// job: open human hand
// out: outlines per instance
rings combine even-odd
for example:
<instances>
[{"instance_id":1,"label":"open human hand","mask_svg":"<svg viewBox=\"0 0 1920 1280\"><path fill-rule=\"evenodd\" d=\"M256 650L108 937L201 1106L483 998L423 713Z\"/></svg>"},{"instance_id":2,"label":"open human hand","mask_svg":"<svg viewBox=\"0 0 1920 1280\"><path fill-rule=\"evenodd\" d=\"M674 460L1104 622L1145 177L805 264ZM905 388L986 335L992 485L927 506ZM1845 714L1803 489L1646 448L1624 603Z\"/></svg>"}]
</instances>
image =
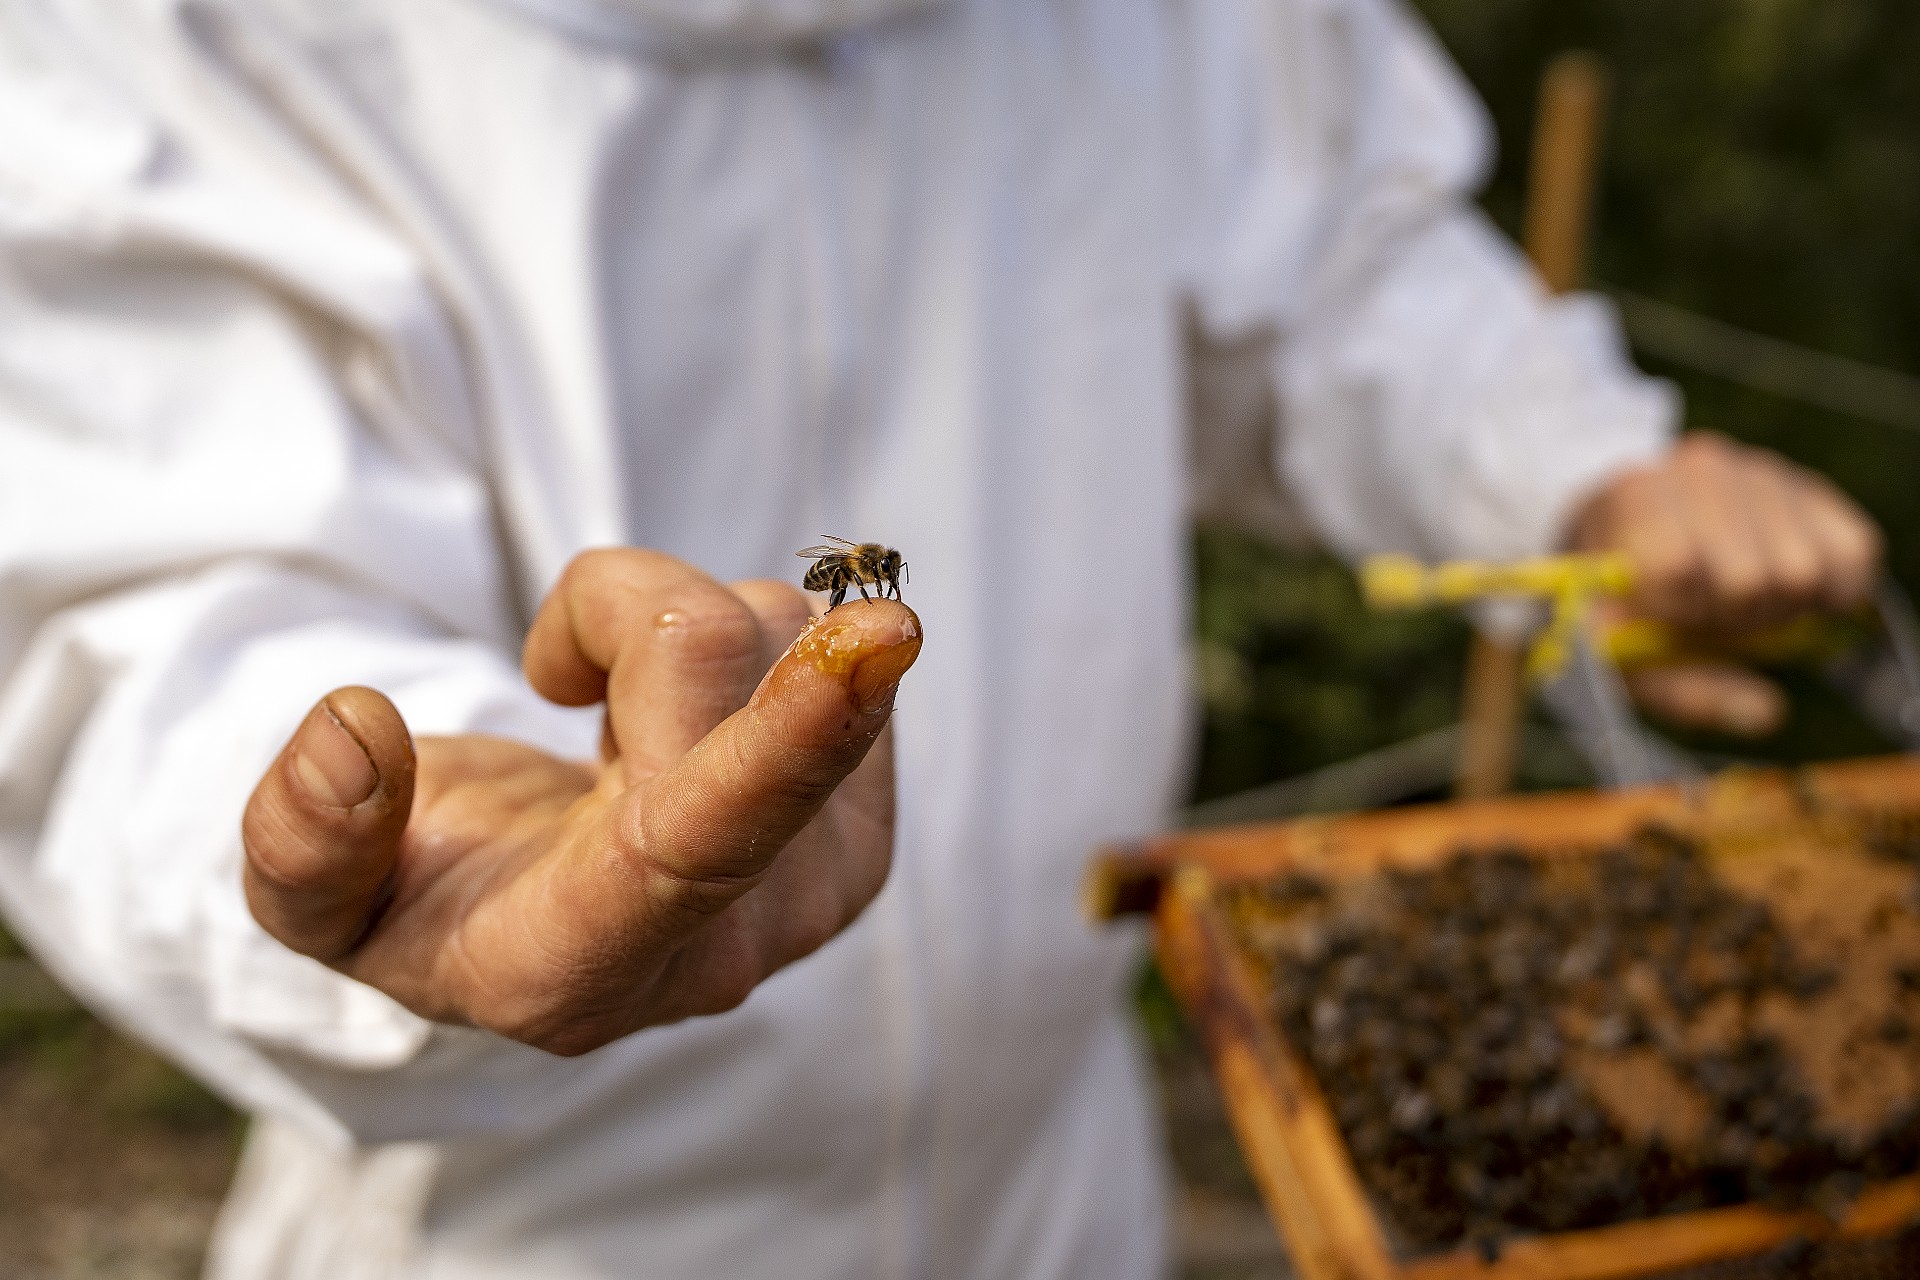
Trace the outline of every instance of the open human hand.
<instances>
[{"instance_id":1,"label":"open human hand","mask_svg":"<svg viewBox=\"0 0 1920 1280\"><path fill-rule=\"evenodd\" d=\"M1583 505L1572 523L1571 542L1575 550L1624 552L1633 560L1639 586L1626 611L1705 635L1734 634L1772 625L1809 611L1846 612L1867 602L1881 573L1882 536L1870 517L1826 479L1769 451L1741 445L1712 432L1686 435L1663 461L1619 474ZM1774 731L1785 720L1786 698L1772 681L1732 663L1695 663L1630 673L1627 686L1644 709L1669 721L1753 738Z\"/></svg>"},{"instance_id":2,"label":"open human hand","mask_svg":"<svg viewBox=\"0 0 1920 1280\"><path fill-rule=\"evenodd\" d=\"M476 1025L558 1054L580 1054L644 1027L735 1008L768 975L813 951L853 921L886 880L893 836L894 784L888 724L896 688L923 643L917 616L899 601L853 601L810 623L808 598L786 584L761 580L725 587L678 560L646 550L593 551L576 559L541 607L525 645L524 668L535 690L561 705L607 704L600 762L566 761L514 741L481 735L424 738L415 746L392 703L369 688L340 688L316 705L255 789L243 821L246 896L257 919L279 941L379 989L428 1019Z\"/></svg>"}]
</instances>

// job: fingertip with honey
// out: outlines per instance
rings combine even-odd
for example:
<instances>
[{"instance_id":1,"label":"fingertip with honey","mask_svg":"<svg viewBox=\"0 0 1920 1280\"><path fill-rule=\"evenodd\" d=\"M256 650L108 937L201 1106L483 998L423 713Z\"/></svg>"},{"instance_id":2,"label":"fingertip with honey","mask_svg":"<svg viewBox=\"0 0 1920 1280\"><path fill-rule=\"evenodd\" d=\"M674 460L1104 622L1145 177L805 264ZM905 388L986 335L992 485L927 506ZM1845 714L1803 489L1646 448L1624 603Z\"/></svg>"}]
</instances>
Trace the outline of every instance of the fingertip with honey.
<instances>
[{"instance_id":1,"label":"fingertip with honey","mask_svg":"<svg viewBox=\"0 0 1920 1280\"><path fill-rule=\"evenodd\" d=\"M918 614L901 601L885 599L848 601L811 620L769 676L792 678L800 671L825 676L844 687L856 710L867 716L888 710L901 680L917 659L925 636Z\"/></svg>"}]
</instances>

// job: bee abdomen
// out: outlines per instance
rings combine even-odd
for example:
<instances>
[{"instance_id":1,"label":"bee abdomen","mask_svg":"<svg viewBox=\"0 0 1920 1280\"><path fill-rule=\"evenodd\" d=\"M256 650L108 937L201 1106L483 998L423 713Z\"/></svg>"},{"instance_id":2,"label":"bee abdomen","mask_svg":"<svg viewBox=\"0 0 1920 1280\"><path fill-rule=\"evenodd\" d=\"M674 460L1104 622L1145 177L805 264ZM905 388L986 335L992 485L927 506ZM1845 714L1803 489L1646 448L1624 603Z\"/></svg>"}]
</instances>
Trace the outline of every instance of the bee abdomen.
<instances>
[{"instance_id":1,"label":"bee abdomen","mask_svg":"<svg viewBox=\"0 0 1920 1280\"><path fill-rule=\"evenodd\" d=\"M809 566L803 580L803 588L809 591L826 591L832 587L837 576L831 563L827 561L819 561Z\"/></svg>"}]
</instances>

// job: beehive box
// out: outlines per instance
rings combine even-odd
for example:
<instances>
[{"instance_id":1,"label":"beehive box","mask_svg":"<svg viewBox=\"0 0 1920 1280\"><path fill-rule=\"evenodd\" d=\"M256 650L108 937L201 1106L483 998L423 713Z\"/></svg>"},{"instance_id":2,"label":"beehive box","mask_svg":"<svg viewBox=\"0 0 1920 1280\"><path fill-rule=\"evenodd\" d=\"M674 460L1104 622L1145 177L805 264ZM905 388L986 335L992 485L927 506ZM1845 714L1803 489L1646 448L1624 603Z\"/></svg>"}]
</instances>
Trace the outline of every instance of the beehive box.
<instances>
[{"instance_id":1,"label":"beehive box","mask_svg":"<svg viewBox=\"0 0 1920 1280\"><path fill-rule=\"evenodd\" d=\"M1729 1280L1768 1276L1920 1277L1920 761L1893 759L1724 776L1706 784L1426 807L1173 836L1102 858L1089 883L1096 911L1153 910L1161 967L1203 1038L1246 1159L1304 1280L1585 1280L1646 1275Z\"/></svg>"}]
</instances>

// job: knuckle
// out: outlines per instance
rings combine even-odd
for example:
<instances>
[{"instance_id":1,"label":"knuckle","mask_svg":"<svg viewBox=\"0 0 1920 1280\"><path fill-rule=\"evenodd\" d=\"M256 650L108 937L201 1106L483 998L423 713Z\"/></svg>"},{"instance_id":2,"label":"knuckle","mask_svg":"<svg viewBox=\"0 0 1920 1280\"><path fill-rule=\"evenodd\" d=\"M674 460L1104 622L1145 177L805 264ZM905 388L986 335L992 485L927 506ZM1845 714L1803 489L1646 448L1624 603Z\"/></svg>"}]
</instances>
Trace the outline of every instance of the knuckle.
<instances>
[{"instance_id":1,"label":"knuckle","mask_svg":"<svg viewBox=\"0 0 1920 1280\"><path fill-rule=\"evenodd\" d=\"M641 547L604 546L587 549L576 554L563 573L591 579L620 575L635 571L647 571L664 558L659 553Z\"/></svg>"},{"instance_id":2,"label":"knuckle","mask_svg":"<svg viewBox=\"0 0 1920 1280\"><path fill-rule=\"evenodd\" d=\"M1743 597L1757 595L1765 591L1768 581L1768 574L1757 560L1743 556L1720 556L1712 562L1709 569L1712 585L1719 594L1730 597Z\"/></svg>"},{"instance_id":3,"label":"knuckle","mask_svg":"<svg viewBox=\"0 0 1920 1280\"><path fill-rule=\"evenodd\" d=\"M1783 562L1776 571L1777 586L1780 593L1796 602L1803 602L1819 594L1825 584L1825 573L1818 559L1808 555L1799 555Z\"/></svg>"},{"instance_id":4,"label":"knuckle","mask_svg":"<svg viewBox=\"0 0 1920 1280\"><path fill-rule=\"evenodd\" d=\"M856 766L879 730L871 729L856 735L843 734L825 743L817 743L790 756L782 768L764 775L760 781L761 793L770 811L791 814L811 814L822 807ZM751 762L743 759L741 768L750 767Z\"/></svg>"},{"instance_id":5,"label":"knuckle","mask_svg":"<svg viewBox=\"0 0 1920 1280\"><path fill-rule=\"evenodd\" d=\"M818 950L835 937L842 928L841 912L835 903L823 901L805 914L795 929L795 953L792 959L802 958Z\"/></svg>"},{"instance_id":6,"label":"knuckle","mask_svg":"<svg viewBox=\"0 0 1920 1280\"><path fill-rule=\"evenodd\" d=\"M729 957L707 976L700 996L695 1003L695 1012L705 1017L732 1012L744 1005L758 985L761 978L760 967L750 954L743 952Z\"/></svg>"},{"instance_id":7,"label":"knuckle","mask_svg":"<svg viewBox=\"0 0 1920 1280\"><path fill-rule=\"evenodd\" d=\"M559 1057L578 1057L602 1046L613 1038L603 1018L583 1012L576 1000L564 995L529 998L512 1011L489 1022L490 1029L507 1038Z\"/></svg>"},{"instance_id":8,"label":"knuckle","mask_svg":"<svg viewBox=\"0 0 1920 1280\"><path fill-rule=\"evenodd\" d=\"M565 566L554 593L569 601L569 609L590 617L606 614L618 617L623 603L679 575L692 575L694 571L656 551L633 547L597 547L580 552Z\"/></svg>"},{"instance_id":9,"label":"knuckle","mask_svg":"<svg viewBox=\"0 0 1920 1280\"><path fill-rule=\"evenodd\" d=\"M629 845L630 851L624 860L645 882L644 892L663 909L669 928L682 932L720 915L760 880L777 850L756 841L750 833L725 840L704 832L690 843L684 831L659 825L657 806L648 806Z\"/></svg>"},{"instance_id":10,"label":"knuckle","mask_svg":"<svg viewBox=\"0 0 1920 1280\"><path fill-rule=\"evenodd\" d=\"M695 923L717 917L759 879L758 868L748 871L724 867L710 867L694 870L663 865L658 868L660 875L671 883L669 900L681 915Z\"/></svg>"},{"instance_id":11,"label":"knuckle","mask_svg":"<svg viewBox=\"0 0 1920 1280\"><path fill-rule=\"evenodd\" d=\"M1698 573L1699 569L1697 558L1668 542L1657 542L1637 549L1634 555L1639 575L1644 581L1657 586L1670 586L1683 583Z\"/></svg>"},{"instance_id":12,"label":"knuckle","mask_svg":"<svg viewBox=\"0 0 1920 1280\"><path fill-rule=\"evenodd\" d=\"M1850 551L1851 569L1863 574L1870 574L1877 570L1885 555L1885 537L1877 526L1866 520L1856 520L1850 523L1852 534Z\"/></svg>"},{"instance_id":13,"label":"knuckle","mask_svg":"<svg viewBox=\"0 0 1920 1280\"><path fill-rule=\"evenodd\" d=\"M623 561L623 548L593 548L576 554L562 571L560 582L562 590L569 592L592 589L593 585L617 573Z\"/></svg>"},{"instance_id":14,"label":"knuckle","mask_svg":"<svg viewBox=\"0 0 1920 1280\"><path fill-rule=\"evenodd\" d=\"M819 751L810 759L798 764L780 776L769 781L767 794L770 801L784 811L811 812L823 806L857 764L855 752L856 742L844 741L830 748Z\"/></svg>"},{"instance_id":15,"label":"knuckle","mask_svg":"<svg viewBox=\"0 0 1920 1280\"><path fill-rule=\"evenodd\" d=\"M582 1056L604 1045L610 1039L594 1026L557 1025L530 1029L524 1034L511 1037L556 1057L573 1058Z\"/></svg>"},{"instance_id":16,"label":"knuckle","mask_svg":"<svg viewBox=\"0 0 1920 1280\"><path fill-rule=\"evenodd\" d=\"M761 628L752 610L734 594L716 586L706 590L681 590L672 604L655 616L655 629L662 642L674 648L683 658L699 664L727 665L757 660L762 642Z\"/></svg>"},{"instance_id":17,"label":"knuckle","mask_svg":"<svg viewBox=\"0 0 1920 1280\"><path fill-rule=\"evenodd\" d=\"M790 582L777 579L756 579L747 585L754 589L756 601L767 611L783 615L810 616L812 604L808 596Z\"/></svg>"},{"instance_id":18,"label":"knuckle","mask_svg":"<svg viewBox=\"0 0 1920 1280\"><path fill-rule=\"evenodd\" d=\"M757 579L734 585L733 589L748 605L758 619L767 642L783 646L803 629L813 613L812 601L789 582L767 579Z\"/></svg>"},{"instance_id":19,"label":"knuckle","mask_svg":"<svg viewBox=\"0 0 1920 1280\"><path fill-rule=\"evenodd\" d=\"M663 938L688 937L725 923L729 909L759 878L758 874L715 870L690 871L660 867L654 869L653 883L647 892L653 913L653 923Z\"/></svg>"},{"instance_id":20,"label":"knuckle","mask_svg":"<svg viewBox=\"0 0 1920 1280\"><path fill-rule=\"evenodd\" d=\"M1695 592L1704 585L1708 570L1701 557L1674 542L1666 541L1649 546L1634 555L1644 589L1667 595Z\"/></svg>"},{"instance_id":21,"label":"knuckle","mask_svg":"<svg viewBox=\"0 0 1920 1280\"><path fill-rule=\"evenodd\" d=\"M1724 603L1741 610L1754 608L1765 602L1771 594L1766 578L1757 571L1744 568L1723 571L1716 582L1716 593Z\"/></svg>"}]
</instances>

